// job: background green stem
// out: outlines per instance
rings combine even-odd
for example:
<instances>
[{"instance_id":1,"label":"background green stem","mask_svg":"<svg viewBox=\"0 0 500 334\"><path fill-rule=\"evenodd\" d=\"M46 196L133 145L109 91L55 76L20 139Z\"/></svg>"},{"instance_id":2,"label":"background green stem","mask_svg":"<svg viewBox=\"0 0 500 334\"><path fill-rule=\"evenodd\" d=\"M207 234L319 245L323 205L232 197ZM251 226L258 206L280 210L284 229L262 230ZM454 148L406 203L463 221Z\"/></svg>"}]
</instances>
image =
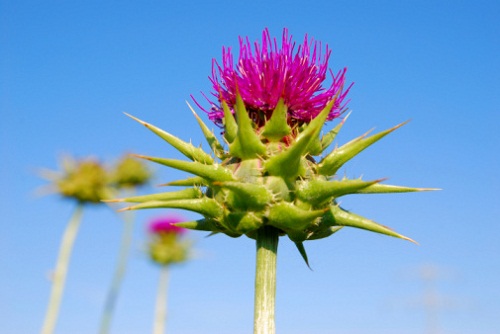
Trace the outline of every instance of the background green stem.
<instances>
[{"instance_id":1,"label":"background green stem","mask_svg":"<svg viewBox=\"0 0 500 334\"><path fill-rule=\"evenodd\" d=\"M41 334L52 334L55 328L58 316L66 279L71 254L81 221L83 209L83 204L79 203L76 208L64 232L61 242L56 268L53 274L52 283L52 287L48 306Z\"/></svg>"},{"instance_id":2,"label":"background green stem","mask_svg":"<svg viewBox=\"0 0 500 334\"><path fill-rule=\"evenodd\" d=\"M165 332L167 312L167 295L169 276L168 266L164 265L161 268L160 277L158 287L156 303L155 312L154 324L153 329L153 334L164 334Z\"/></svg>"},{"instance_id":3,"label":"background green stem","mask_svg":"<svg viewBox=\"0 0 500 334\"><path fill-rule=\"evenodd\" d=\"M277 252L279 235L279 231L275 228L270 226L264 226L257 231L257 237L256 241L257 251L256 265L255 288L254 321L254 334L275 334L275 306L276 284L276 274Z\"/></svg>"},{"instance_id":4,"label":"background green stem","mask_svg":"<svg viewBox=\"0 0 500 334\"><path fill-rule=\"evenodd\" d=\"M99 333L102 334L106 334L110 332L111 322L119 292L126 271L129 253L134 231L134 218L135 216L132 211L124 212L124 221L120 247L117 264L110 288L107 295L101 321Z\"/></svg>"}]
</instances>

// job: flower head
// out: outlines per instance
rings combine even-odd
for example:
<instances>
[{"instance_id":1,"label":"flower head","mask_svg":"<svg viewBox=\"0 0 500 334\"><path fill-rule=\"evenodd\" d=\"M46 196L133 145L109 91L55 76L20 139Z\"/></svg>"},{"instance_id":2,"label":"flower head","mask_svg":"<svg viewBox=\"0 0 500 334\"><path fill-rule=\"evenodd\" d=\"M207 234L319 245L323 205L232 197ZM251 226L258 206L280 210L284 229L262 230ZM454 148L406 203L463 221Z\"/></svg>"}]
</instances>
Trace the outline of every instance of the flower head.
<instances>
[{"instance_id":1,"label":"flower head","mask_svg":"<svg viewBox=\"0 0 500 334\"><path fill-rule=\"evenodd\" d=\"M239 38L240 55L235 65L231 48L222 48L222 66L214 59L212 65L212 75L210 79L213 85L212 95L218 100L217 104L206 98L211 104L210 112L198 105L208 113L210 119L220 126L224 116L221 104L224 100L233 111L236 100L236 95L240 95L247 109L255 123L260 127L270 117L279 100L283 99L288 111L288 120L291 125L295 124L310 123L330 101L336 97L335 104L328 116L328 121L336 118L345 109L347 101L343 101L351 86L344 90L346 67L335 75L328 67L328 61L332 51L327 47L322 54L322 45L305 36L303 43L296 48L286 27L283 31L281 49L276 39L271 37L267 28L263 31L261 44L256 42L252 45L248 38ZM328 71L331 75L333 81L328 88L323 85Z\"/></svg>"},{"instance_id":2,"label":"flower head","mask_svg":"<svg viewBox=\"0 0 500 334\"><path fill-rule=\"evenodd\" d=\"M171 215L153 220L149 227L149 231L151 234L151 241L149 244L149 254L151 259L156 263L164 266L176 263L184 262L188 258L188 254L191 244L187 241L179 240L179 236L184 233L185 229L174 225L173 224L184 221L183 217L172 215Z\"/></svg>"},{"instance_id":3,"label":"flower head","mask_svg":"<svg viewBox=\"0 0 500 334\"><path fill-rule=\"evenodd\" d=\"M115 166L111 176L113 183L119 188L130 188L142 186L150 181L152 174L150 170L143 162L133 158L127 155L121 158Z\"/></svg>"},{"instance_id":4,"label":"flower head","mask_svg":"<svg viewBox=\"0 0 500 334\"><path fill-rule=\"evenodd\" d=\"M64 156L60 163L62 171L53 171L44 169L40 171L42 177L52 182L52 184L45 188L50 191L58 193L64 197L76 200L81 203L86 203L99 204L104 200L113 196L115 192L109 181L109 177L108 173L102 164L94 158L90 157L83 159L75 159L69 156Z\"/></svg>"}]
</instances>

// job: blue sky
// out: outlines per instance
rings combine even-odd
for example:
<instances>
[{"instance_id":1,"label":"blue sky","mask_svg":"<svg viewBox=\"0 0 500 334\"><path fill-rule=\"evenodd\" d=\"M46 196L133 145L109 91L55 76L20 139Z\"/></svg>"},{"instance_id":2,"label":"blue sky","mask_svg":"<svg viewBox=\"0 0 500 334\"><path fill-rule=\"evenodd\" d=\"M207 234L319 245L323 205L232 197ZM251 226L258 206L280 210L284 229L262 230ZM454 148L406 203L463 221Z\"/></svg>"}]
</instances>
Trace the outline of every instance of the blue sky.
<instances>
[{"instance_id":1,"label":"blue sky","mask_svg":"<svg viewBox=\"0 0 500 334\"><path fill-rule=\"evenodd\" d=\"M411 123L387 137L345 166L342 172L351 177L363 176L367 179L387 177L392 184L444 188L441 192L345 198L342 206L390 226L420 242L418 246L404 241L347 228L330 238L306 243L313 271L308 270L287 238L281 240L278 261L277 326L279 333L398 333L409 334L426 332L425 310L421 302L426 290L417 269L432 263L441 272L433 287L446 303L437 312L440 333L500 333L500 227L498 130L500 102L500 3L493 1L317 1L312 4L291 0L241 2L224 1L206 2L0 1L0 206L1 210L0 237L0 334L36 333L40 330L50 289L47 275L54 265L60 237L74 205L55 196L36 197L35 190L46 183L35 174L38 167L57 168L57 158L66 152L81 157L92 155L111 162L126 152L179 158L176 152L122 113L128 112L196 144L204 142L185 101L210 90L211 58L220 59L222 46L237 46L237 36L245 35L256 41L265 26L277 37L285 26L299 42L306 33L332 47L331 68L335 71L348 66L347 79L356 83L350 93L352 114L338 138L341 144L374 127L379 131L411 118ZM251 239L217 236L205 238L203 233L189 233L198 250L194 261L173 270L170 288L169 333L252 333L254 245ZM75 247L57 333L96 333L106 290L111 278L121 231L121 220L105 206L87 210ZM159 270L150 264L144 252L146 222L162 211L138 212L134 246L113 326L113 333L128 334L150 332ZM167 168L156 168L158 184L179 177ZM187 218L198 218L194 213L184 213Z\"/></svg>"}]
</instances>

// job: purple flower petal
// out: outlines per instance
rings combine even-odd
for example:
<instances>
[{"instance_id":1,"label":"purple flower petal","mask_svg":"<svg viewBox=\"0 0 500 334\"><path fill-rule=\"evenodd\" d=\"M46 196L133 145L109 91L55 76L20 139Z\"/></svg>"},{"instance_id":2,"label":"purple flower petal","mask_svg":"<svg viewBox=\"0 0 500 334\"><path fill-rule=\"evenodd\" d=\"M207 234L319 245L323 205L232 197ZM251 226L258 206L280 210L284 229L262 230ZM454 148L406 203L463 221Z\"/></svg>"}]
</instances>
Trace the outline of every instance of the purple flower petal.
<instances>
[{"instance_id":1,"label":"purple flower petal","mask_svg":"<svg viewBox=\"0 0 500 334\"><path fill-rule=\"evenodd\" d=\"M161 233L169 233L180 234L184 233L187 229L173 225L173 224L185 221L184 217L173 215L169 215L164 217L156 218L150 223L148 228L150 233L156 234Z\"/></svg>"},{"instance_id":2,"label":"purple flower petal","mask_svg":"<svg viewBox=\"0 0 500 334\"><path fill-rule=\"evenodd\" d=\"M234 63L232 49L223 47L222 52L222 65L214 59L212 63L212 74L209 78L213 86L212 96L218 101L215 103L204 95L211 105L210 110L205 109L195 101L199 107L208 113L210 119L218 125L222 125L223 113L220 103L225 100L232 109L236 101L236 94L240 94L249 112L261 112L265 115L265 119L269 118L281 97L288 108L290 122L295 123L307 123L317 116L327 103L337 96L336 102L327 119L332 120L343 112L348 101L344 100L352 84L344 90L346 67L335 75L328 67L328 61L332 51L326 46L324 54L321 44L305 36L303 43L296 48L286 28L284 29L280 49L276 38L271 38L267 27L262 34L262 41L251 44L248 38L239 37L239 47L240 51L238 62ZM333 81L328 88L323 86L328 71Z\"/></svg>"}]
</instances>

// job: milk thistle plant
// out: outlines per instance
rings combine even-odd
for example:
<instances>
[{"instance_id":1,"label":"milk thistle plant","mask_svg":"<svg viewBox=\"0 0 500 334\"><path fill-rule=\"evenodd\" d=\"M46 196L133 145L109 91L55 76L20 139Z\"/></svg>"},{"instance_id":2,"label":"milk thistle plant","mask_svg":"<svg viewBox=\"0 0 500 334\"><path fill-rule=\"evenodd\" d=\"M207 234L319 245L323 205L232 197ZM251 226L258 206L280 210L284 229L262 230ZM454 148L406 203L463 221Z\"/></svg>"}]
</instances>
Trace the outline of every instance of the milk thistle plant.
<instances>
[{"instance_id":1,"label":"milk thistle plant","mask_svg":"<svg viewBox=\"0 0 500 334\"><path fill-rule=\"evenodd\" d=\"M133 236L135 216L131 212L127 212L123 218L123 227L117 261L111 284L106 297L100 323L99 334L106 334L110 332L113 315L118 298L121 286L126 272L128 259ZM137 189L147 184L153 175L144 163L127 155L121 158L113 167L109 182L118 191L132 196Z\"/></svg>"},{"instance_id":2,"label":"milk thistle plant","mask_svg":"<svg viewBox=\"0 0 500 334\"><path fill-rule=\"evenodd\" d=\"M135 119L187 157L190 161L144 156L137 157L193 174L188 178L167 183L174 188L182 185L185 189L117 200L135 204L122 210L154 208L178 208L200 213L204 219L176 224L186 228L225 234L231 237L246 236L256 240L257 250L255 288L254 333L275 333L274 317L276 282L276 258L279 237L287 236L294 243L303 259L308 262L303 242L328 237L346 226L358 228L407 240L412 240L380 224L344 209L338 203L339 197L351 194L397 193L430 190L381 184L381 180L350 179L339 175L340 167L365 149L404 124L369 136L363 135L343 145L329 149L344 121L325 134L320 135L325 122L338 118L346 109L346 96L351 86L346 84L344 69L335 74L327 68L331 51L306 36L298 48L284 28L280 47L265 29L260 43L251 44L248 38L240 38L240 54L235 64L231 48L223 48L222 65L214 60L211 81L213 85L212 97L205 96L210 104L210 109L196 103L223 132L223 141L219 140L192 109L212 152L208 153L146 122ZM329 73L331 77L331 85L324 85Z\"/></svg>"},{"instance_id":3,"label":"milk thistle plant","mask_svg":"<svg viewBox=\"0 0 500 334\"><path fill-rule=\"evenodd\" d=\"M103 200L118 196L119 192L124 190L128 192L146 183L152 175L144 163L128 156L123 157L116 165L107 169L101 162L94 158L77 159L67 156L62 159L61 166L61 171L42 170L41 175L52 182L48 187L50 192L58 193L63 197L76 202L76 208L64 232L52 281L52 288L46 315L42 329L42 334L50 334L54 332L56 325L73 247L81 222L83 208L90 205L102 205ZM117 266L110 290L107 297L101 324L101 333L107 333L121 282L125 273L126 263L132 235L133 217L129 214L124 223L124 228Z\"/></svg>"},{"instance_id":4,"label":"milk thistle plant","mask_svg":"<svg viewBox=\"0 0 500 334\"><path fill-rule=\"evenodd\" d=\"M165 334L167 310L167 293L169 274L169 267L174 264L182 263L188 259L189 251L191 244L187 241L181 239L186 229L173 225L183 221L182 217L173 215L169 215L155 220L149 226L149 231L151 239L148 249L151 260L155 263L159 265L161 269L156 302L154 323L153 330L153 334Z\"/></svg>"},{"instance_id":5,"label":"milk thistle plant","mask_svg":"<svg viewBox=\"0 0 500 334\"><path fill-rule=\"evenodd\" d=\"M113 189L108 182L109 178L107 172L100 162L95 159L91 158L80 160L76 160L70 157L65 157L62 161L62 171L55 172L46 170L42 171L42 176L51 181L50 190L76 202L76 208L63 234L59 251L56 267L52 277L52 288L44 322L41 332L43 334L50 334L54 332L56 325L68 270L71 254L81 221L83 209L84 205L92 205L101 204L102 200L116 195Z\"/></svg>"}]
</instances>

